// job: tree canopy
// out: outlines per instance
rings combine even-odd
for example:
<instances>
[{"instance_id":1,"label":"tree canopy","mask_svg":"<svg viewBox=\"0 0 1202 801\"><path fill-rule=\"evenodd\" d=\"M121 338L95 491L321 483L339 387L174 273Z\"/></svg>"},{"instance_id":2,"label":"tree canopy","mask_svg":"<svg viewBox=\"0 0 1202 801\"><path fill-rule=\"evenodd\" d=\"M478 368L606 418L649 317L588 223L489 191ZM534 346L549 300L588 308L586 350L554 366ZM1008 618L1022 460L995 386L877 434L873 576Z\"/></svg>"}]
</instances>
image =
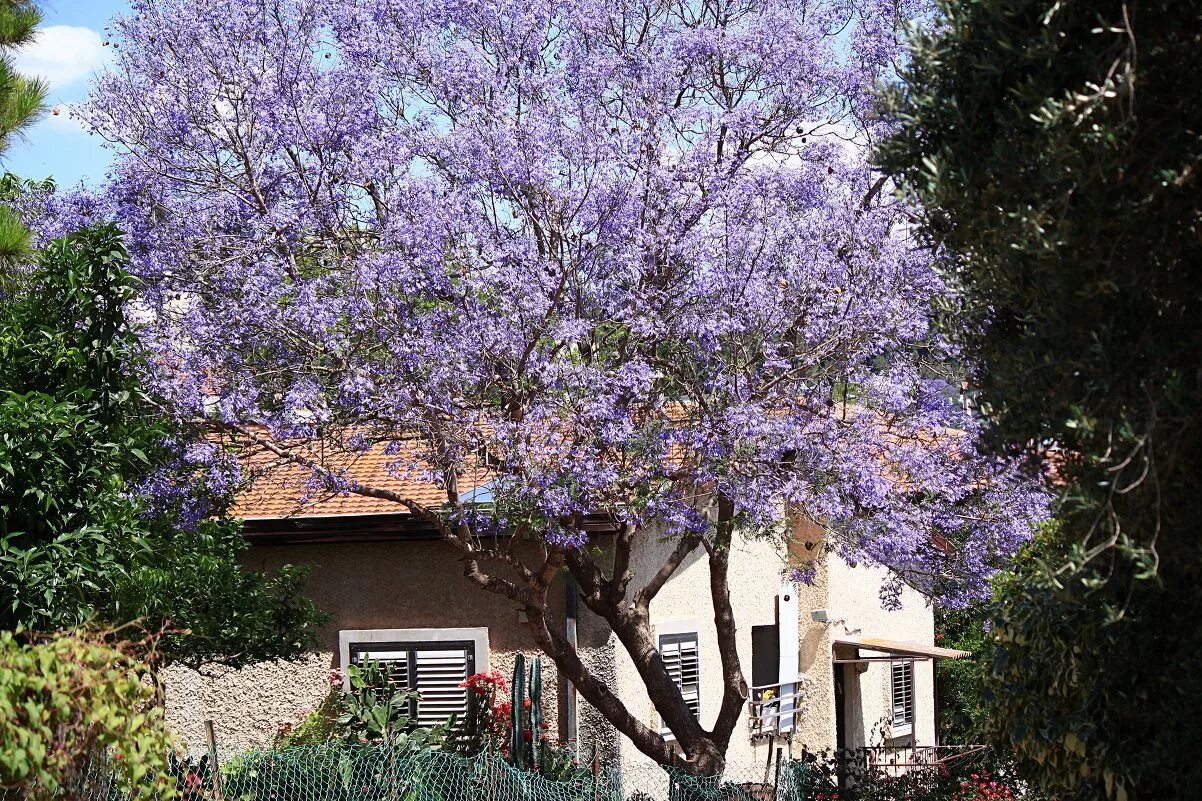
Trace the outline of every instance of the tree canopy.
<instances>
[{"instance_id":1,"label":"tree canopy","mask_svg":"<svg viewBox=\"0 0 1202 801\"><path fill-rule=\"evenodd\" d=\"M915 36L912 62L891 100L902 127L880 150L881 161L921 202L921 235L939 248L975 322L960 339L972 364L981 407L993 420L997 449L1051 452L1064 487L1058 526L1002 586L997 607L999 648L992 683L995 731L1016 750L1026 774L1064 799L1101 797L1186 798L1198 794L1202 716L1202 631L1193 610L1202 608L1202 567L1199 400L1202 393L1202 295L1197 290L1202 264L1202 88L1194 78L1202 67L1202 4L1155 2L1054 3L1041 0L948 0L940 24Z\"/></svg>"},{"instance_id":2,"label":"tree canopy","mask_svg":"<svg viewBox=\"0 0 1202 801\"><path fill-rule=\"evenodd\" d=\"M823 520L843 558L890 566L900 578L956 604L985 595L993 566L1027 538L1044 501L1011 461L978 454L976 428L944 373L954 349L932 326L934 309L955 295L906 235L903 206L890 198L854 143L877 135L871 89L901 53L896 25L917 6L746 0L698 4L579 2L394 3L383 0L279 0L250 4L148 0L115 24L118 58L81 114L94 130L122 147L113 182L99 198L58 199L50 227L113 216L131 236L132 269L145 283L157 392L174 414L271 451L311 472L316 490L374 495L424 520L460 553L467 579L525 610L534 639L585 698L646 754L702 771L719 765L745 698L725 571L733 535L785 537L791 512ZM725 691L716 725L707 732L689 712L652 644L649 606L683 559L701 548L708 560ZM679 750L634 716L585 666L547 618L549 583L565 569L629 652ZM373 448L391 454L390 474L419 477L443 489L442 501L428 504L340 471L314 453L360 454ZM635 543L667 535L677 544L657 573L636 589L629 559ZM587 516L608 520L610 562L594 557ZM534 561L488 543L508 533L537 541ZM468 491L487 480L488 506Z\"/></svg>"}]
</instances>

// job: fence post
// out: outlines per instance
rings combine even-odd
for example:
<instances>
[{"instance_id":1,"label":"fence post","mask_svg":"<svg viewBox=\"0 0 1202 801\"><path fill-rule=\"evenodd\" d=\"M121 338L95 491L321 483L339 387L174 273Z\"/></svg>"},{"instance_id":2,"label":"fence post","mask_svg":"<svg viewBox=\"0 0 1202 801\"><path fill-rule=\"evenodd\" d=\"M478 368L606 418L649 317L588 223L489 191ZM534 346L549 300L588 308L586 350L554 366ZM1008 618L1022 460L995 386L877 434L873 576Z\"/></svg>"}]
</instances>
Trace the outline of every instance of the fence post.
<instances>
[{"instance_id":1,"label":"fence post","mask_svg":"<svg viewBox=\"0 0 1202 801\"><path fill-rule=\"evenodd\" d=\"M599 757L594 747L593 758L593 766L592 764L593 775L594 801L600 801L600 783L599 785L600 767Z\"/></svg>"},{"instance_id":2,"label":"fence post","mask_svg":"<svg viewBox=\"0 0 1202 801\"><path fill-rule=\"evenodd\" d=\"M221 780L220 767L218 761L214 725L211 720L205 720L204 723L208 750L210 761L214 798L218 801L223 801L223 794Z\"/></svg>"},{"instance_id":3,"label":"fence post","mask_svg":"<svg viewBox=\"0 0 1202 801\"><path fill-rule=\"evenodd\" d=\"M779 801L781 797L780 787L781 769L781 762L783 749L777 745L775 752L776 757L775 772L773 783L773 797Z\"/></svg>"}]
</instances>

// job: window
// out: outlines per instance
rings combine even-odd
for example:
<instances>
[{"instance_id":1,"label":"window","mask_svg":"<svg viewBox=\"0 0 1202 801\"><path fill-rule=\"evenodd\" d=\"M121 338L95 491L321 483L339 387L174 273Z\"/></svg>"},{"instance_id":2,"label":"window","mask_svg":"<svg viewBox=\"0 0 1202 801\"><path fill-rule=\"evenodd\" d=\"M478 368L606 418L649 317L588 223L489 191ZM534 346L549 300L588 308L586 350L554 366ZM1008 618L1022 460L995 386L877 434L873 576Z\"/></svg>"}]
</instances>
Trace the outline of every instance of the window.
<instances>
[{"instance_id":1,"label":"window","mask_svg":"<svg viewBox=\"0 0 1202 801\"><path fill-rule=\"evenodd\" d=\"M891 729L895 735L908 733L912 728L914 717L914 667L913 662L891 662Z\"/></svg>"},{"instance_id":2,"label":"window","mask_svg":"<svg viewBox=\"0 0 1202 801\"><path fill-rule=\"evenodd\" d=\"M695 718L700 718L700 670L697 633L687 633L667 634L659 636L659 649L669 674L681 692L683 699ZM661 732L668 732L667 727L661 726Z\"/></svg>"},{"instance_id":3,"label":"window","mask_svg":"<svg viewBox=\"0 0 1202 801\"><path fill-rule=\"evenodd\" d=\"M397 687L417 692L420 696L412 702L410 714L419 726L427 727L445 723L453 715L464 716L467 703L466 689L459 686L469 675L487 668L487 629L403 629L393 630L340 631L342 665L347 665L367 660L380 661L388 672L390 683Z\"/></svg>"}]
</instances>

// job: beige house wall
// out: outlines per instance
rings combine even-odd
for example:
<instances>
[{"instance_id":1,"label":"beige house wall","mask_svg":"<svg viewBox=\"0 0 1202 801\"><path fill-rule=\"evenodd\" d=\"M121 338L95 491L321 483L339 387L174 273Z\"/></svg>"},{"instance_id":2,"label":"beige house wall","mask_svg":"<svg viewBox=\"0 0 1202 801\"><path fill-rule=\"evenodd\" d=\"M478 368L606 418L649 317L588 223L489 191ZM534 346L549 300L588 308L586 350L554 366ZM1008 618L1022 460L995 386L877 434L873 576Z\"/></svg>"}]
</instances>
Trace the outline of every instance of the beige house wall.
<instances>
[{"instance_id":1,"label":"beige house wall","mask_svg":"<svg viewBox=\"0 0 1202 801\"><path fill-rule=\"evenodd\" d=\"M933 609L922 595L908 587L901 592L901 609L887 610L881 607L880 588L889 576L884 568L860 566L852 567L833 554L828 565L830 591L828 611L832 636L855 635L934 645ZM844 666L848 698L845 706L848 744L852 747L909 744L909 734L898 739L890 724L890 662L871 662L864 666ZM932 661L916 661L914 667L915 721L913 735L916 745L935 745L934 677Z\"/></svg>"},{"instance_id":2,"label":"beige house wall","mask_svg":"<svg viewBox=\"0 0 1202 801\"><path fill-rule=\"evenodd\" d=\"M795 586L798 594L799 669L806 676L805 697L791 745L795 754L805 750L816 752L836 747L836 731L830 627L812 619L811 612L828 607L831 581L827 557L824 553L825 535L820 527L810 521L799 521L794 527L791 551L793 564L813 563L816 570L812 584Z\"/></svg>"},{"instance_id":3,"label":"beige house wall","mask_svg":"<svg viewBox=\"0 0 1202 801\"><path fill-rule=\"evenodd\" d=\"M881 605L880 590L890 575L886 569L861 566L851 567L834 553L824 553L825 533L815 523L801 522L795 527L792 560L796 563L816 559L817 571L813 585L798 587L800 602L798 612L801 669L809 678L807 702L792 743L795 754L802 748L812 751L846 747L910 744L909 737L897 738L889 725L891 716L890 673L889 662L874 662L860 667L833 665L833 642L843 635L869 636L928 645L934 645L933 609L922 595L907 587L901 594L901 609L888 611ZM915 725L911 733L918 745L935 744L935 721L933 665L930 661L915 662ZM844 671L844 706L845 743L837 744L835 670ZM826 622L813 621L812 612L824 610Z\"/></svg>"},{"instance_id":4,"label":"beige house wall","mask_svg":"<svg viewBox=\"0 0 1202 801\"><path fill-rule=\"evenodd\" d=\"M236 671L215 667L197 671L176 667L166 670L168 722L191 749L204 747L203 720L213 719L222 748L237 751L270 745L282 725L296 724L323 701L330 690L329 672L338 666L338 631L351 629L448 628L487 627L490 663L476 669L497 668L508 679L517 652L538 653L513 604L477 588L464 579L457 551L437 541L254 546L247 555L248 567L268 571L287 563L312 566L307 592L333 618L321 631L318 651L299 660L258 664ZM779 543L736 538L730 558L730 586L738 632L738 652L750 682L752 626L776 624L781 572L788 563L816 559L817 572L813 584L796 586L800 670L808 678L796 731L789 743L751 740L745 709L731 740L727 761L733 766L763 766L769 749L781 744L795 753L835 747L835 707L831 639L852 633L932 644L933 620L930 608L913 590L902 593L903 611L889 613L880 607L879 589L886 576L882 570L848 566L835 556L824 556L823 532L811 523L797 525L788 561ZM680 568L651 604L652 621L658 633L694 625L699 636L703 725L712 727L721 695L721 671L709 591L709 572L704 550L698 549ZM658 728L658 718L630 658L601 621L579 605L578 642L582 660L608 683L641 721ZM873 727L889 715L888 663L876 663L858 676L858 706L847 711L848 736L858 744L880 744ZM646 766L650 762L579 698L577 729L584 759L596 748L602 759L620 758L626 766ZM917 743L934 743L933 679L929 661L915 664ZM673 544L648 534L633 553L634 590L656 571ZM546 713L566 738L567 689L560 686L554 664L544 658ZM553 619L563 622L566 587L555 587ZM813 622L811 611L825 609L830 623Z\"/></svg>"},{"instance_id":5,"label":"beige house wall","mask_svg":"<svg viewBox=\"0 0 1202 801\"><path fill-rule=\"evenodd\" d=\"M714 725L722 693L722 674L709 587L709 568L705 551L700 548L689 556L660 591L650 608L655 635L697 631L700 662L701 722L706 729ZM735 537L730 558L729 581L738 631L737 649L746 676L751 676L751 626L776 624L777 597L785 561L779 544L764 540L751 540ZM581 611L582 643L603 644L595 653L610 663L600 669L608 671L617 693L634 716L657 731L661 722L629 655L615 641L603 622L589 613ZM581 700L582 742L587 753L592 751L588 733L602 737L599 750L605 755L605 745L613 748L624 769L635 770L640 777L655 776L652 760L639 752L629 740L605 734L607 725L596 720L597 714ZM631 566L634 576L630 590L631 595L655 573L675 544L652 535L642 538L632 555ZM762 766L767 759L769 744L751 742L745 708L731 740L727 758L730 765Z\"/></svg>"},{"instance_id":6,"label":"beige house wall","mask_svg":"<svg viewBox=\"0 0 1202 801\"><path fill-rule=\"evenodd\" d=\"M270 745L282 725L298 723L323 701L331 689L330 671L338 666L338 634L340 630L487 627L489 634L489 665L476 663L476 670L497 669L509 680L516 653L538 653L514 605L467 582L456 550L438 541L392 542L259 546L251 547L244 562L252 569L271 571L284 564L306 564L312 568L305 592L332 618L320 632L318 650L302 659L256 664L237 671L211 665L199 671L176 666L165 670L167 722L189 749L204 748L204 720L213 719L221 747L235 751ZM550 720L557 721L560 689L555 664L543 659L545 707ZM562 619L564 589L553 588L555 618Z\"/></svg>"}]
</instances>

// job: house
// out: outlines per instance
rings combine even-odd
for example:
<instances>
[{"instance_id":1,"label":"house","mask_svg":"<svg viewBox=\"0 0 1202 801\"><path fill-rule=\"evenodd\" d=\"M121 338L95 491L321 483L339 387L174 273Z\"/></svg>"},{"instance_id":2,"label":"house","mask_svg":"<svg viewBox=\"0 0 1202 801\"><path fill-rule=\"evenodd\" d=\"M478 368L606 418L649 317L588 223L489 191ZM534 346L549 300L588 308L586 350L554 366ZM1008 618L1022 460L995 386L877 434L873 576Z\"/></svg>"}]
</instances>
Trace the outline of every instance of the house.
<instances>
[{"instance_id":1,"label":"house","mask_svg":"<svg viewBox=\"0 0 1202 801\"><path fill-rule=\"evenodd\" d=\"M197 671L175 666L165 671L168 722L189 747L203 747L205 720L214 721L220 746L227 752L269 745L281 728L296 724L339 686L338 670L364 656L397 663L406 683L423 694L416 711L421 724L437 724L465 706L463 679L490 668L509 674L518 653L538 653L519 610L470 584L463 578L459 553L418 520L390 501L346 493L309 498L306 479L298 468L278 467L263 473L239 499L233 512L245 520L248 567L268 571L286 563L310 565L307 593L330 615L318 651L295 660L261 663L237 670L213 666ZM738 650L752 695L728 752L729 765L764 765L771 751L881 746L890 757L937 745L932 659L964 655L934 646L932 610L917 592L905 590L900 611L882 610L878 592L886 573L827 557L820 526L798 521L789 553L777 543L737 538L731 551L729 579L739 631ZM700 549L684 562L652 602L651 612L658 645L686 700L705 726L712 725L721 695L719 658L709 593L708 563ZM558 578L552 615L585 662L642 721L660 726L633 664L602 620L579 605L569 578ZM559 739L629 767L648 762L558 676L554 663L544 659L545 713ZM388 475L384 453L370 450L347 465L346 471L437 506L440 491L435 486ZM653 573L672 544L645 536L631 555L636 587ZM790 559L814 559L818 567L813 583L797 585L780 579ZM613 534L597 521L591 536L601 547ZM487 485L470 488L486 502Z\"/></svg>"}]
</instances>

